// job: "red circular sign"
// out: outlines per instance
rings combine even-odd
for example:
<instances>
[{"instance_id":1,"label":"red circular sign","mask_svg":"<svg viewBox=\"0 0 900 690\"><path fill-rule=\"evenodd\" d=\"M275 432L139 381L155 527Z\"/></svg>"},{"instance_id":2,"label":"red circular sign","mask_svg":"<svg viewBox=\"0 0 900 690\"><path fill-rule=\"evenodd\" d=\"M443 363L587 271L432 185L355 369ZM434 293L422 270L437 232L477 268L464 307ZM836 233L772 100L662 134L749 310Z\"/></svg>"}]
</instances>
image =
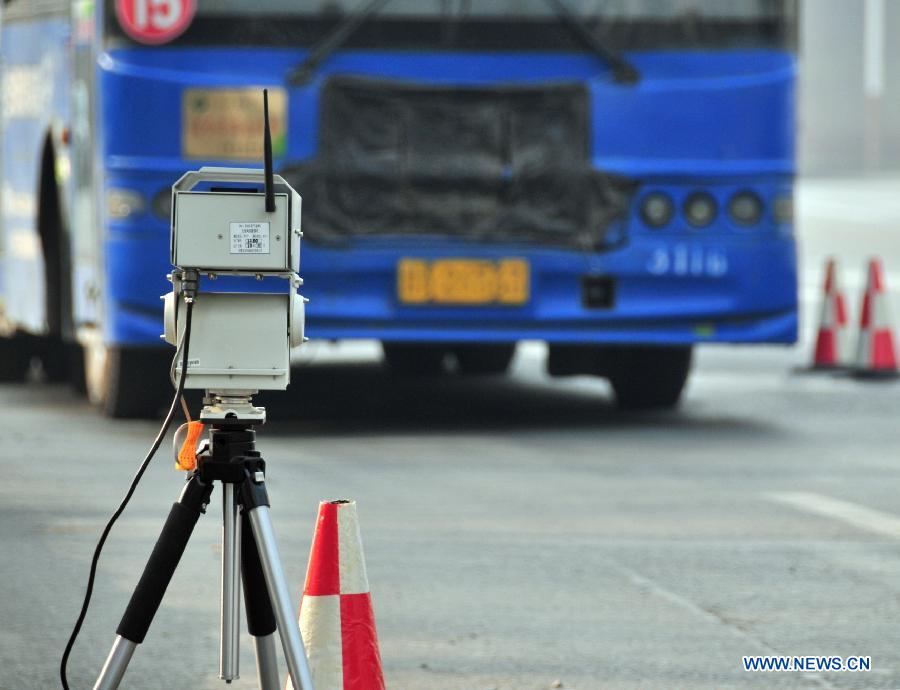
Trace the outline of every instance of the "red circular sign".
<instances>
[{"instance_id":1,"label":"red circular sign","mask_svg":"<svg viewBox=\"0 0 900 690\"><path fill-rule=\"evenodd\" d=\"M196 0L116 0L116 15L123 30L133 39L143 44L156 45L166 43L181 35L190 25L196 10Z\"/></svg>"}]
</instances>

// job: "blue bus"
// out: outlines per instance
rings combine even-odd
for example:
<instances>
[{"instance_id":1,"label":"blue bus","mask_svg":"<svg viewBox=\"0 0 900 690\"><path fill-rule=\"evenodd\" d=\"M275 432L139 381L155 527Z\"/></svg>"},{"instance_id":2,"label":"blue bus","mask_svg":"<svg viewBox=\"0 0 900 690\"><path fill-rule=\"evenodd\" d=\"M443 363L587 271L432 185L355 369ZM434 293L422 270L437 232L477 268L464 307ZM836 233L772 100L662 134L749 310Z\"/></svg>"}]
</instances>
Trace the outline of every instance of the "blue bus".
<instances>
[{"instance_id":1,"label":"blue bus","mask_svg":"<svg viewBox=\"0 0 900 690\"><path fill-rule=\"evenodd\" d=\"M203 164L260 166L261 87L269 88L276 168L303 195L303 264L309 336L321 339L377 339L383 343L386 365L404 374L505 372L518 341L532 338L548 343L548 371L555 375L593 374L609 378L621 406L666 407L677 403L689 373L692 349L698 343L793 343L797 332L796 254L792 215L797 8L790 0L135 0L0 0L2 79L0 275L0 379L20 380L39 359L48 378L71 378L112 416L151 415L165 398L170 350L161 344L161 294L167 291L170 185L185 171Z\"/></svg>"}]
</instances>

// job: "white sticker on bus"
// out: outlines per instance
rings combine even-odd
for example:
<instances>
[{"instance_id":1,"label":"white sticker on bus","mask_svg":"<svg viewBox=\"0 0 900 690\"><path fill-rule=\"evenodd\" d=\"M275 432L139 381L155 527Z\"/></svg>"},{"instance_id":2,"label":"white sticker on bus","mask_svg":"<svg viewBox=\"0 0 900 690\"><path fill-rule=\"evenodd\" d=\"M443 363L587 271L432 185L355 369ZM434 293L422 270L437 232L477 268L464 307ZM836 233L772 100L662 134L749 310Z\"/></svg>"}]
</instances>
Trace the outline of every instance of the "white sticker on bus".
<instances>
[{"instance_id":1,"label":"white sticker on bus","mask_svg":"<svg viewBox=\"0 0 900 690\"><path fill-rule=\"evenodd\" d=\"M0 97L2 101L2 114L4 119L44 117L51 106L54 86L54 76L58 66L51 55L44 55L39 64L8 64L4 66L3 87Z\"/></svg>"}]
</instances>

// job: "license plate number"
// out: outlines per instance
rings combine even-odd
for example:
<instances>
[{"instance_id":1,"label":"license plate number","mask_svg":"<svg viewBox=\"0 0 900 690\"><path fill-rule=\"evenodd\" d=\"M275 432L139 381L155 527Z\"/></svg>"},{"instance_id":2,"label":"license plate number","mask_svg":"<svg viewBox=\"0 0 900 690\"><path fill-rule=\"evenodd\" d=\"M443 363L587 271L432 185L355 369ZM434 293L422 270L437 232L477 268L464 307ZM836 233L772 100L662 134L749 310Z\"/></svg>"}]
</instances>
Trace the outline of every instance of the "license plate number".
<instances>
[{"instance_id":1,"label":"license plate number","mask_svg":"<svg viewBox=\"0 0 900 690\"><path fill-rule=\"evenodd\" d=\"M520 258L508 258L497 260L465 259L446 259L430 260L411 258L403 258L397 264L397 292L399 301L404 304L483 305L517 306L527 303L530 295L530 267L527 260Z\"/></svg>"}]
</instances>

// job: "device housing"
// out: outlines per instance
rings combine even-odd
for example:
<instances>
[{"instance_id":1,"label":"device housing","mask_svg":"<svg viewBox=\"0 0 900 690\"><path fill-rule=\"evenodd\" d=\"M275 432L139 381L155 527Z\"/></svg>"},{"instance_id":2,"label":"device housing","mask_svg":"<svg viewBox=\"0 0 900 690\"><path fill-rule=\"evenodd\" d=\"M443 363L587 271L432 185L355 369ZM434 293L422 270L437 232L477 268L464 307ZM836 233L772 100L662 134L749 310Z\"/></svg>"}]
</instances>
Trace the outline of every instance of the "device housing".
<instances>
[{"instance_id":1,"label":"device housing","mask_svg":"<svg viewBox=\"0 0 900 690\"><path fill-rule=\"evenodd\" d=\"M273 176L274 195L262 194L266 176L263 170L206 167L185 174L173 186L171 250L173 292L163 296L165 304L165 341L178 346L184 332L186 308L179 296L195 289L185 388L212 391L284 390L290 382L290 348L304 341L305 299L296 292L302 282L299 276L301 197L279 176ZM175 374L181 376L181 357L176 355ZM274 210L266 210L267 196L274 201Z\"/></svg>"}]
</instances>

